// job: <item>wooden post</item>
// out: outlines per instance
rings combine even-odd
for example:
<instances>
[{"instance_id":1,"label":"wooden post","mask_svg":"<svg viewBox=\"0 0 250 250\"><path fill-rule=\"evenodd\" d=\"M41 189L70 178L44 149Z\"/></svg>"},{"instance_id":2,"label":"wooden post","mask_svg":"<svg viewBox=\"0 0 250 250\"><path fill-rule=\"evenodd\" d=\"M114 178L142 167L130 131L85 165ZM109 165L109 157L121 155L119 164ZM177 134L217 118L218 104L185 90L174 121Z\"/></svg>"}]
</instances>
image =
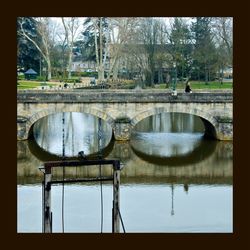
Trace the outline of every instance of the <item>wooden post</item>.
<instances>
[{"instance_id":1,"label":"wooden post","mask_svg":"<svg viewBox=\"0 0 250 250\"><path fill-rule=\"evenodd\" d=\"M120 221L119 216L120 198L119 188L120 182L120 163L119 161L115 161L114 166L114 173L113 190L113 223L112 232L115 233L119 233L120 231Z\"/></svg>"},{"instance_id":2,"label":"wooden post","mask_svg":"<svg viewBox=\"0 0 250 250\"><path fill-rule=\"evenodd\" d=\"M92 165L105 164L109 165L113 164L113 177L92 178L72 180L66 180L67 183L77 182L94 181L98 180L101 181L108 181L113 180L113 198L112 221L112 233L120 233L120 213L119 209L120 205L120 196L119 192L120 180L120 160L107 160L103 159L101 160L95 160L73 161L68 161L48 162L44 164L44 177L42 193L43 193L42 197L43 205L42 211L43 227L43 233L52 233L52 223L51 200L51 186L56 183L65 183L65 180L61 181L52 181L52 175L51 171L52 167L71 166Z\"/></svg>"},{"instance_id":3,"label":"wooden post","mask_svg":"<svg viewBox=\"0 0 250 250\"><path fill-rule=\"evenodd\" d=\"M44 228L43 226L44 233L51 233L52 231L52 224L51 205L51 168L47 167L45 168L44 181L44 195L43 200L44 198L43 205L44 203L43 210Z\"/></svg>"}]
</instances>

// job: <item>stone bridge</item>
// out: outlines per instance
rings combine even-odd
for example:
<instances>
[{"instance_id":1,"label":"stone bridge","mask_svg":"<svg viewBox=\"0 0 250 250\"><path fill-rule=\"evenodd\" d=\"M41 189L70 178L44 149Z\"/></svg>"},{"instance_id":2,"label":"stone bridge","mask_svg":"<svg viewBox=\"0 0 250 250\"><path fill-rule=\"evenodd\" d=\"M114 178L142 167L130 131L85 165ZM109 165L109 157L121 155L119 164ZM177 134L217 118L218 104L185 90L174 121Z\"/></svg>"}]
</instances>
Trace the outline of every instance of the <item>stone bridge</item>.
<instances>
[{"instance_id":1,"label":"stone bridge","mask_svg":"<svg viewBox=\"0 0 250 250\"><path fill-rule=\"evenodd\" d=\"M210 137L220 140L233 140L233 96L232 91L222 91L186 93L178 93L175 97L171 92L156 90L97 90L67 90L59 92L57 91L27 91L18 91L17 96L17 140L23 140L28 139L31 134L33 124L40 119L48 115L61 112L80 112L90 114L99 117L108 123L112 128L116 140L129 140L132 130L137 123L147 117L157 114L171 112L186 113L198 116L203 122L205 130L204 135Z\"/></svg>"}]
</instances>

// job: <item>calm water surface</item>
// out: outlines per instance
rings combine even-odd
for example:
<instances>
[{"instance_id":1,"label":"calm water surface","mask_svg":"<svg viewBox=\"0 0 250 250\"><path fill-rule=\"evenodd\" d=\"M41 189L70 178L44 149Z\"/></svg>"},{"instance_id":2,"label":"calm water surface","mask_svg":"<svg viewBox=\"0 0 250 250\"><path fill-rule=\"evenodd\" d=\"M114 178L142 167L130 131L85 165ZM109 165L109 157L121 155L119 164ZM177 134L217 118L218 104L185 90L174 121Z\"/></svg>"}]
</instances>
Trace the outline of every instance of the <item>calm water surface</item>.
<instances>
[{"instance_id":1,"label":"calm water surface","mask_svg":"<svg viewBox=\"0 0 250 250\"><path fill-rule=\"evenodd\" d=\"M119 158L124 165L121 174L120 199L120 208L126 232L233 232L233 194L232 185L233 165L232 161L233 153L233 147L232 142L224 142L208 141L203 139L203 125L199 118L183 114L162 114L145 119L136 126L130 142L112 142L112 131L108 124L102 123L103 136L102 145L105 158ZM94 155L98 148L98 119L90 115L77 113L62 113L41 118L34 126L34 140L17 142L18 154L17 176L18 214L17 228L18 232L42 232L42 189L41 184L43 177L38 168L42 165L44 161L60 159L63 153L66 157L76 157L79 151L83 151L87 155ZM101 190L100 183L64 185L64 192L61 185L52 185L53 232L62 232L64 227L64 232L101 232ZM103 232L111 232L111 215L113 190L111 183L104 183L102 187L103 201ZM66 169L66 177L96 177L99 173L99 167L86 167ZM53 172L53 178L58 179L62 178L62 169ZM111 169L107 165L103 169L103 175L111 175ZM62 198L64 193L64 206Z\"/></svg>"}]
</instances>

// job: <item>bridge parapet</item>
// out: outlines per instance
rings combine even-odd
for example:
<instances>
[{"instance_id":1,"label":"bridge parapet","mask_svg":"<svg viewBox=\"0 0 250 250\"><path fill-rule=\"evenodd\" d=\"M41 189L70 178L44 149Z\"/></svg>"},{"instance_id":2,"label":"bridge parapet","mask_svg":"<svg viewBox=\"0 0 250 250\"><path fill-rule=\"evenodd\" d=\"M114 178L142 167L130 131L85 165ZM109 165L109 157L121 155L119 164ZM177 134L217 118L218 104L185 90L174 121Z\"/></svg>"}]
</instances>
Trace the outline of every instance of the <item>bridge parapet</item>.
<instances>
[{"instance_id":1,"label":"bridge parapet","mask_svg":"<svg viewBox=\"0 0 250 250\"><path fill-rule=\"evenodd\" d=\"M79 103L121 103L125 102L130 103L154 103L167 102L171 103L188 102L203 102L207 103L220 102L224 103L233 101L233 96L232 91L214 92L204 92L184 93L180 93L176 96L172 96L172 92L160 91L150 91L146 90L138 91L112 91L104 90L102 91L67 91L62 92L54 91L43 92L35 91L19 91L17 95L17 102L21 103L22 102L37 102L56 103L60 102L67 103L72 102Z\"/></svg>"}]
</instances>

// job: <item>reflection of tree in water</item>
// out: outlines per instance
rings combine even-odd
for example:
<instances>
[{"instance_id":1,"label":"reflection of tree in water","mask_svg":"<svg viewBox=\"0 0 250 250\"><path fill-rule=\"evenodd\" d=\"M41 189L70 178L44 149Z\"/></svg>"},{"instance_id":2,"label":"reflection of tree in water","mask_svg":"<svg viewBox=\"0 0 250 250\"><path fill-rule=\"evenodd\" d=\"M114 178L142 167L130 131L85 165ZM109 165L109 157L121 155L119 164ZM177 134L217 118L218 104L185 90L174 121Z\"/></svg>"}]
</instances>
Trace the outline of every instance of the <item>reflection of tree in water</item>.
<instances>
[{"instance_id":1,"label":"reflection of tree in water","mask_svg":"<svg viewBox=\"0 0 250 250\"><path fill-rule=\"evenodd\" d=\"M216 145L215 143L208 144L206 148L206 143L201 143L203 144L196 145L198 146L191 151L186 154L179 154L178 156L178 147L173 148L174 152L172 152L173 154L169 156L165 156L150 154L150 150L149 152L145 152L138 150L138 147L135 147L132 143L131 146L132 148L134 153L140 158L145 161L153 164L167 166L183 166L200 162L204 160L212 154L215 149Z\"/></svg>"},{"instance_id":2,"label":"reflection of tree in water","mask_svg":"<svg viewBox=\"0 0 250 250\"><path fill-rule=\"evenodd\" d=\"M39 183L42 179L42 175L41 171L39 171L38 167L42 166L42 162L33 155L30 150L28 146L28 141L18 141L17 144L17 183L20 184L35 183Z\"/></svg>"},{"instance_id":3,"label":"reflection of tree in water","mask_svg":"<svg viewBox=\"0 0 250 250\"><path fill-rule=\"evenodd\" d=\"M203 132L204 130L204 126L200 118L197 116L192 115L184 113L161 113L159 114L150 116L144 119L137 124L136 125L134 130L138 132L170 132L174 133L191 132Z\"/></svg>"},{"instance_id":4,"label":"reflection of tree in water","mask_svg":"<svg viewBox=\"0 0 250 250\"><path fill-rule=\"evenodd\" d=\"M205 157L215 146L216 142L212 141L208 142L203 139L201 134L184 133L180 134L174 133L135 133L131 140L130 144L135 153L140 157L147 161L151 162L155 162L159 163L160 160L169 162L171 160L175 166L175 161L178 161L178 159L182 159L189 158L193 155L199 160Z\"/></svg>"},{"instance_id":5,"label":"reflection of tree in water","mask_svg":"<svg viewBox=\"0 0 250 250\"><path fill-rule=\"evenodd\" d=\"M48 131L49 125L49 121L48 116L42 118L34 124L33 132L34 130L35 132L34 134L35 138L39 138L40 139L40 143L43 148L45 145L46 139L49 129ZM40 121L43 120L43 123Z\"/></svg>"},{"instance_id":6,"label":"reflection of tree in water","mask_svg":"<svg viewBox=\"0 0 250 250\"><path fill-rule=\"evenodd\" d=\"M91 115L79 113L69 112L59 113L45 117L37 122L34 126L34 132L35 138L39 146L50 152L55 154L62 155L63 145L62 138L64 138L65 150L65 155L69 157L70 156L77 156L79 151L83 151L87 154L91 154L97 151L98 145L98 138L97 134L98 130L98 118ZM112 132L111 127L103 121L102 125L104 133L103 134L103 145L107 146L111 138ZM64 126L62 123L62 113L65 120Z\"/></svg>"},{"instance_id":7,"label":"reflection of tree in water","mask_svg":"<svg viewBox=\"0 0 250 250\"><path fill-rule=\"evenodd\" d=\"M155 157L179 156L182 154L187 154L194 150L200 144L199 140L200 140L204 131L204 127L201 119L197 116L181 113L160 113L160 114L151 116L146 118L140 122L136 125L131 139L131 144L136 153L148 154L154 158Z\"/></svg>"},{"instance_id":8,"label":"reflection of tree in water","mask_svg":"<svg viewBox=\"0 0 250 250\"><path fill-rule=\"evenodd\" d=\"M172 155L177 155L181 152L179 152L179 148L178 145L174 144L172 144L171 147L171 152L174 154Z\"/></svg>"}]
</instances>

